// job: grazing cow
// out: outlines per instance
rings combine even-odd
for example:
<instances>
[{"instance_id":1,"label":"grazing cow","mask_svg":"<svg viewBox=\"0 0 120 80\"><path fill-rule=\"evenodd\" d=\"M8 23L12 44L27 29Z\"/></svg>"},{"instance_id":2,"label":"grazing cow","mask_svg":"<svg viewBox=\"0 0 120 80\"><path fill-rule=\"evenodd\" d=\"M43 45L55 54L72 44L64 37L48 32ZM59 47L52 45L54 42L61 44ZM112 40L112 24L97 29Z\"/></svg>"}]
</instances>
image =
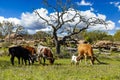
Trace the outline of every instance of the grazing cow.
<instances>
[{"instance_id":1,"label":"grazing cow","mask_svg":"<svg viewBox=\"0 0 120 80\"><path fill-rule=\"evenodd\" d=\"M20 58L22 58L22 64L24 59L25 64L27 64L27 59L29 63L30 66L30 61L32 61L30 54L32 53L28 52L30 51L20 46L16 46L14 47L10 47L9 49L9 53L11 56L11 62L13 66L14 64L14 57L17 57L18 59L18 64L20 64Z\"/></svg>"},{"instance_id":2,"label":"grazing cow","mask_svg":"<svg viewBox=\"0 0 120 80\"><path fill-rule=\"evenodd\" d=\"M30 55L32 59L32 63L35 63L33 62L38 60L36 60L37 56L36 49L34 47L28 46L22 46L26 49L30 51L28 52L32 53Z\"/></svg>"},{"instance_id":3,"label":"grazing cow","mask_svg":"<svg viewBox=\"0 0 120 80\"><path fill-rule=\"evenodd\" d=\"M54 60L53 55L51 49L47 47L39 45L37 48L38 59L39 63L43 63L41 61L43 57L44 63L45 65L45 59L49 60L50 64L53 64L55 59Z\"/></svg>"},{"instance_id":4,"label":"grazing cow","mask_svg":"<svg viewBox=\"0 0 120 80\"><path fill-rule=\"evenodd\" d=\"M85 58L85 63L88 57L89 59L90 57L91 63L93 65L95 60L97 60L100 64L101 62L94 56L92 46L89 44L79 44L78 47L78 54L77 61L82 60L80 59Z\"/></svg>"}]
</instances>

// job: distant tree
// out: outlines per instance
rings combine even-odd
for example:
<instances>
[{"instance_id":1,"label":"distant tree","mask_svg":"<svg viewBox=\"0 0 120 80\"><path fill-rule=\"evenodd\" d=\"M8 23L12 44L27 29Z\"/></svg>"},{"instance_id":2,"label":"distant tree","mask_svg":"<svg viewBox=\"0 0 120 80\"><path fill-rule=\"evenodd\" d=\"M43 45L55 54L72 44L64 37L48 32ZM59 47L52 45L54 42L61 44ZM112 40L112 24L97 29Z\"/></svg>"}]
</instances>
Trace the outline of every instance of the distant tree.
<instances>
[{"instance_id":1,"label":"distant tree","mask_svg":"<svg viewBox=\"0 0 120 80\"><path fill-rule=\"evenodd\" d=\"M97 30L93 30L95 31L90 31L89 33L89 31L84 34L84 39L90 43L93 43L97 41L98 40L103 40L108 37L108 34L106 32Z\"/></svg>"},{"instance_id":2,"label":"distant tree","mask_svg":"<svg viewBox=\"0 0 120 80\"><path fill-rule=\"evenodd\" d=\"M39 31L37 32L33 35L37 38L35 39L42 39L46 37L50 37L51 35L47 33L42 31Z\"/></svg>"},{"instance_id":3,"label":"distant tree","mask_svg":"<svg viewBox=\"0 0 120 80\"><path fill-rule=\"evenodd\" d=\"M7 34L10 38L10 34L12 33L13 28L13 24L12 23L7 21L2 21L4 22L0 23L0 30L2 33L2 35L6 36ZM9 41L10 43L10 39L9 37Z\"/></svg>"},{"instance_id":4,"label":"distant tree","mask_svg":"<svg viewBox=\"0 0 120 80\"><path fill-rule=\"evenodd\" d=\"M13 28L13 24L12 23L7 21L2 21L4 22L0 23L0 30L2 33L2 35L5 35L10 34Z\"/></svg>"},{"instance_id":5,"label":"distant tree","mask_svg":"<svg viewBox=\"0 0 120 80\"><path fill-rule=\"evenodd\" d=\"M14 34L19 34L24 30L23 26L17 24L17 25L14 24L8 21L4 21L0 23L0 30L2 34L2 35L7 36L7 34L9 38L7 39L9 39L8 42L10 42L10 35L14 32L16 33Z\"/></svg>"},{"instance_id":6,"label":"distant tree","mask_svg":"<svg viewBox=\"0 0 120 80\"><path fill-rule=\"evenodd\" d=\"M79 33L72 36L71 37L72 39L79 40L84 40L85 35L87 34L87 30L84 30Z\"/></svg>"},{"instance_id":7,"label":"distant tree","mask_svg":"<svg viewBox=\"0 0 120 80\"><path fill-rule=\"evenodd\" d=\"M25 32L24 27L18 24L14 26L14 28L15 36L20 35L21 35ZM17 45L17 38L15 38L16 43Z\"/></svg>"},{"instance_id":8,"label":"distant tree","mask_svg":"<svg viewBox=\"0 0 120 80\"><path fill-rule=\"evenodd\" d=\"M114 40L116 41L120 41L120 30L117 30L114 35Z\"/></svg>"},{"instance_id":9,"label":"distant tree","mask_svg":"<svg viewBox=\"0 0 120 80\"><path fill-rule=\"evenodd\" d=\"M107 40L114 41L114 36L112 35L108 35L106 36L102 39Z\"/></svg>"},{"instance_id":10,"label":"distant tree","mask_svg":"<svg viewBox=\"0 0 120 80\"><path fill-rule=\"evenodd\" d=\"M3 38L2 31L0 31L0 38ZM1 22L0 25L0 29L2 25L2 24Z\"/></svg>"},{"instance_id":11,"label":"distant tree","mask_svg":"<svg viewBox=\"0 0 120 80\"><path fill-rule=\"evenodd\" d=\"M89 28L89 26L95 26L97 24L101 24L106 25L106 22L104 20L94 17L89 18L89 19L85 17L87 16L83 16L79 13L81 12L75 8L74 7L74 6L71 0L56 0L56 4L55 2L54 5L50 4L51 1L49 0L43 0L45 6L51 10L51 11L55 11L54 12L53 14L47 14L48 18L48 19L44 17L41 15L40 15L39 11L35 10L35 12L39 17L41 19L45 22L43 23L51 27L52 29L52 33L54 40L56 49L56 53L59 54L60 54L60 48L61 44L65 44L63 43L67 40L65 39L71 38L71 36L75 35ZM67 35L63 35L61 39L59 41L59 37L58 34L61 34L64 33ZM84 26L80 26L81 23L85 24Z\"/></svg>"}]
</instances>

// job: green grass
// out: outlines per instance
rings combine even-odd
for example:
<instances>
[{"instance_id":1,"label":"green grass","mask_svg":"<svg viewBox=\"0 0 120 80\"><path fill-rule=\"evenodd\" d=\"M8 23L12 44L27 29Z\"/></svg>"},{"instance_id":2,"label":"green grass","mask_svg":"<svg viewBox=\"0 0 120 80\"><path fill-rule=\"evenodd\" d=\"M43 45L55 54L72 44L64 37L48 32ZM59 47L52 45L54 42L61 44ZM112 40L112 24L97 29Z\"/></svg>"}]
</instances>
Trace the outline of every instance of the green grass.
<instances>
[{"instance_id":1,"label":"green grass","mask_svg":"<svg viewBox=\"0 0 120 80\"><path fill-rule=\"evenodd\" d=\"M96 62L95 61L95 65L90 65L89 61L88 59L87 66L84 61L84 59L78 66L72 65L70 63L70 59L57 59L53 65L49 65L49 64L47 61L48 65L42 66L44 65L39 65L37 61L34 65L26 65L28 66L22 65L18 65L17 63L17 59L15 59L15 65L13 66L11 65L10 60L10 56L6 56L0 57L0 80L120 80L120 58L117 53L116 55L114 52L114 55L104 56L106 55L99 55L99 60L105 63L103 64L99 64Z\"/></svg>"}]
</instances>

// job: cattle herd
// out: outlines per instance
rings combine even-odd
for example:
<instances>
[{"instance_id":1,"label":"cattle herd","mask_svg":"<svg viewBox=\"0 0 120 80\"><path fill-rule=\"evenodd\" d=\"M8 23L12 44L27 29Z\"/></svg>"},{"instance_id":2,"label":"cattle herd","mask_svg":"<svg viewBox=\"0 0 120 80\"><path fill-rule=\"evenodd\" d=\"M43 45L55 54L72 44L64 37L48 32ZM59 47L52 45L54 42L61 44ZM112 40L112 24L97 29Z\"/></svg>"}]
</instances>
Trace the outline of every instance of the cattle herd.
<instances>
[{"instance_id":1,"label":"cattle herd","mask_svg":"<svg viewBox=\"0 0 120 80\"><path fill-rule=\"evenodd\" d=\"M27 60L29 64L29 65L34 63L34 61L39 61L40 64L42 64L42 58L44 60L43 64L45 64L46 59L49 60L50 64L53 64L55 59L53 56L52 52L50 48L39 45L37 48L36 48L29 46L15 46L11 47L8 49L9 53L10 57L11 55L10 61L11 59L11 64L14 65L14 60L15 56L18 60L18 63L19 65L21 60L23 65L24 64L27 65Z\"/></svg>"},{"instance_id":2,"label":"cattle herd","mask_svg":"<svg viewBox=\"0 0 120 80\"><path fill-rule=\"evenodd\" d=\"M22 64L28 65L26 64L29 63L29 65L34 63L34 61L37 61L41 64L45 65L46 60L49 60L49 63L52 64L54 63L55 59L53 55L53 54L52 50L48 47L40 45L37 45L37 47L25 46L17 46L9 47L9 55L11 56L10 61L11 59L11 64L14 65L14 59L16 56L18 60L18 64L20 64L22 60ZM81 62L82 59L85 59L85 63L88 58L89 58L91 62L92 66L93 65L95 60L99 62L100 63L101 63L95 56L93 53L93 50L90 44L89 44L83 43L85 44L79 44L78 47L78 56L73 55L71 60L71 64L75 63L76 65L80 62L79 61ZM43 63L42 61L43 59Z\"/></svg>"}]
</instances>

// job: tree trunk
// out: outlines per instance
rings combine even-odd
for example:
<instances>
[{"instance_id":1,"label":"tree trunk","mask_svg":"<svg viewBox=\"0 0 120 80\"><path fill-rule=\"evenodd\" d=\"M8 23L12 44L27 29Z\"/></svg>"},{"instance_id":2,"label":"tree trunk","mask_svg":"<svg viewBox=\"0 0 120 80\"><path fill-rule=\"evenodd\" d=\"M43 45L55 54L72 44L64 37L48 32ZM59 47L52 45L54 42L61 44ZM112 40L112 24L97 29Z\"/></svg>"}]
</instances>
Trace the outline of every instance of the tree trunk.
<instances>
[{"instance_id":1,"label":"tree trunk","mask_svg":"<svg viewBox=\"0 0 120 80\"><path fill-rule=\"evenodd\" d=\"M56 45L56 53L59 54L60 54L60 45L59 40Z\"/></svg>"},{"instance_id":2,"label":"tree trunk","mask_svg":"<svg viewBox=\"0 0 120 80\"><path fill-rule=\"evenodd\" d=\"M56 49L56 54L60 54L60 45L59 41L55 41Z\"/></svg>"},{"instance_id":3,"label":"tree trunk","mask_svg":"<svg viewBox=\"0 0 120 80\"><path fill-rule=\"evenodd\" d=\"M60 54L60 45L56 31L55 29L53 33L54 39L56 50L56 54Z\"/></svg>"},{"instance_id":4,"label":"tree trunk","mask_svg":"<svg viewBox=\"0 0 120 80\"><path fill-rule=\"evenodd\" d=\"M11 34L9 32L8 37L8 42L10 45L11 40L10 42L10 36Z\"/></svg>"}]
</instances>

